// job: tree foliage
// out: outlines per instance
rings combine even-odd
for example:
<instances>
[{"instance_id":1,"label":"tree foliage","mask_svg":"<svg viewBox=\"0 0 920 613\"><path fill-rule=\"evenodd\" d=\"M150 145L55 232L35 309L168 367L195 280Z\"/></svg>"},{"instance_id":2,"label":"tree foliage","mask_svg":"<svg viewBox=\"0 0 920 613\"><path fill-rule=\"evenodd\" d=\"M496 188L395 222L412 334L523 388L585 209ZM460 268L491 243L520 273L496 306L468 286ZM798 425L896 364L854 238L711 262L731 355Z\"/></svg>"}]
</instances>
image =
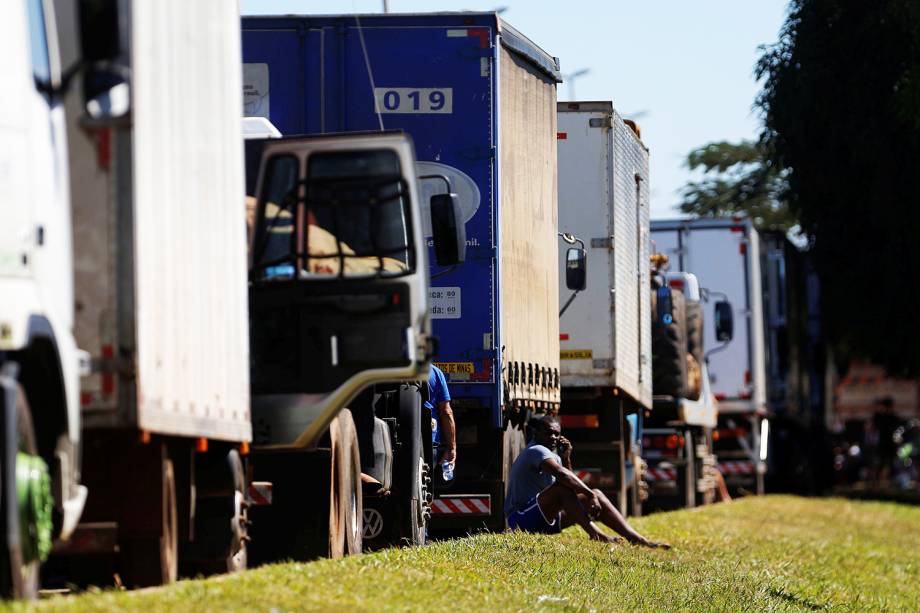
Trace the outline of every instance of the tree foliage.
<instances>
[{"instance_id":1,"label":"tree foliage","mask_svg":"<svg viewBox=\"0 0 920 613\"><path fill-rule=\"evenodd\" d=\"M702 180L689 183L682 191L681 212L698 217L721 217L742 213L753 219L759 228L788 230L797 224L785 201L786 182L785 175L767 154L763 145L757 142L745 141L735 144L722 141L711 143L693 151L686 157L686 166L692 170L703 170Z\"/></svg>"},{"instance_id":2,"label":"tree foliage","mask_svg":"<svg viewBox=\"0 0 920 613\"><path fill-rule=\"evenodd\" d=\"M893 372L920 374L920 328L913 320L920 312L920 293L916 279L920 264L920 3L915 0L875 0L861 3L850 0L792 0L779 43L766 49L758 65L758 76L765 77L765 85L758 102L765 119L764 139L775 165L788 169L788 201L810 243L823 289L823 310L828 332L855 352L887 366Z\"/></svg>"}]
</instances>

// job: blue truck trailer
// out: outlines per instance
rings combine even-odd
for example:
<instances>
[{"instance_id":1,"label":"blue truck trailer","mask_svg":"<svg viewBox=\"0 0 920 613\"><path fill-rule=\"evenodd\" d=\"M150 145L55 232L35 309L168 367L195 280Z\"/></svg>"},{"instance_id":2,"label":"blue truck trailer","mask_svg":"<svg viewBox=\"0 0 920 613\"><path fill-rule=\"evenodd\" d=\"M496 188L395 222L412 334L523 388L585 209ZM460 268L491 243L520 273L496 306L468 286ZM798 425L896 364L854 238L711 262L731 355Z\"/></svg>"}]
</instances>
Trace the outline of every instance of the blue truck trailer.
<instances>
[{"instance_id":1,"label":"blue truck trailer","mask_svg":"<svg viewBox=\"0 0 920 613\"><path fill-rule=\"evenodd\" d=\"M248 17L243 19L244 99L245 115L266 117L286 135L400 129L409 133L414 141L420 178L423 204L445 187L444 177L460 198L467 235L466 262L455 267L438 267L435 263L428 210L422 210L423 232L432 251L429 308L440 347L436 362L448 377L457 427L458 457L454 481L447 483L435 476L432 530L503 529L505 481L512 462L524 444L524 423L533 412L559 410L559 353L556 176L556 86L561 80L558 61L493 13L439 13L402 15Z\"/></svg>"}]
</instances>

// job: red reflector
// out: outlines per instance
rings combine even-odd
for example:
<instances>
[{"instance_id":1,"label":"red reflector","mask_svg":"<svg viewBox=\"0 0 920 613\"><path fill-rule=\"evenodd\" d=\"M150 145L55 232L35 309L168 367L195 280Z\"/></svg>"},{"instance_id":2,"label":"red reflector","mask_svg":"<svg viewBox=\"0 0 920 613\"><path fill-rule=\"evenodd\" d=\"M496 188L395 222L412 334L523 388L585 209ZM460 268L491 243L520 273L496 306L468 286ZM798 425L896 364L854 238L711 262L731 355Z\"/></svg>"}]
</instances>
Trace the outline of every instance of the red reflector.
<instances>
[{"instance_id":1,"label":"red reflector","mask_svg":"<svg viewBox=\"0 0 920 613\"><path fill-rule=\"evenodd\" d=\"M467 35L471 37L479 37L480 41L480 48L489 48L489 30L486 28L469 28L467 31Z\"/></svg>"},{"instance_id":2,"label":"red reflector","mask_svg":"<svg viewBox=\"0 0 920 613\"><path fill-rule=\"evenodd\" d=\"M746 253L746 245L745 243L741 243L740 245L739 243L739 254L741 255L745 255Z\"/></svg>"},{"instance_id":3,"label":"red reflector","mask_svg":"<svg viewBox=\"0 0 920 613\"><path fill-rule=\"evenodd\" d=\"M681 279L671 279L669 282L669 286L673 288L682 290L684 287L684 281Z\"/></svg>"},{"instance_id":4,"label":"red reflector","mask_svg":"<svg viewBox=\"0 0 920 613\"><path fill-rule=\"evenodd\" d=\"M391 301L393 306L398 306L400 303L400 295L401 294L393 292Z\"/></svg>"},{"instance_id":5,"label":"red reflector","mask_svg":"<svg viewBox=\"0 0 920 613\"><path fill-rule=\"evenodd\" d=\"M740 394L740 398L746 400L748 400L752 398L752 393L750 392L744 392Z\"/></svg>"},{"instance_id":6,"label":"red reflector","mask_svg":"<svg viewBox=\"0 0 920 613\"><path fill-rule=\"evenodd\" d=\"M731 232L736 233L741 233L745 230L743 226L732 226L730 229Z\"/></svg>"},{"instance_id":7,"label":"red reflector","mask_svg":"<svg viewBox=\"0 0 920 613\"><path fill-rule=\"evenodd\" d=\"M565 132L558 132L557 135L557 140L566 140L567 138L567 133Z\"/></svg>"},{"instance_id":8,"label":"red reflector","mask_svg":"<svg viewBox=\"0 0 920 613\"><path fill-rule=\"evenodd\" d=\"M114 375L110 370L106 372L103 372L101 377L102 381L102 395L110 396L114 393L115 387L115 380ZM111 361L114 357L114 347L111 345L104 345L101 347L102 357L106 360ZM110 368L114 366L111 362L105 367Z\"/></svg>"},{"instance_id":9,"label":"red reflector","mask_svg":"<svg viewBox=\"0 0 920 613\"><path fill-rule=\"evenodd\" d=\"M97 132L95 138L96 142L97 164L101 169L108 170L111 164L111 130L107 128Z\"/></svg>"},{"instance_id":10,"label":"red reflector","mask_svg":"<svg viewBox=\"0 0 920 613\"><path fill-rule=\"evenodd\" d=\"M81 404L82 406L86 406L90 404L92 400L91 394L87 392L81 392L80 399Z\"/></svg>"},{"instance_id":11,"label":"red reflector","mask_svg":"<svg viewBox=\"0 0 920 613\"><path fill-rule=\"evenodd\" d=\"M751 372L747 369L744 373L744 379L745 385L750 385L752 380Z\"/></svg>"},{"instance_id":12,"label":"red reflector","mask_svg":"<svg viewBox=\"0 0 920 613\"><path fill-rule=\"evenodd\" d=\"M597 414L576 415L570 415L566 414L560 416L560 424L562 428L597 428L600 426L599 422L599 418Z\"/></svg>"},{"instance_id":13,"label":"red reflector","mask_svg":"<svg viewBox=\"0 0 920 613\"><path fill-rule=\"evenodd\" d=\"M565 341L569 340L569 334L560 334L560 341Z\"/></svg>"},{"instance_id":14,"label":"red reflector","mask_svg":"<svg viewBox=\"0 0 920 613\"><path fill-rule=\"evenodd\" d=\"M723 393L717 393L714 395L717 401L724 401L727 397L727 395Z\"/></svg>"}]
</instances>

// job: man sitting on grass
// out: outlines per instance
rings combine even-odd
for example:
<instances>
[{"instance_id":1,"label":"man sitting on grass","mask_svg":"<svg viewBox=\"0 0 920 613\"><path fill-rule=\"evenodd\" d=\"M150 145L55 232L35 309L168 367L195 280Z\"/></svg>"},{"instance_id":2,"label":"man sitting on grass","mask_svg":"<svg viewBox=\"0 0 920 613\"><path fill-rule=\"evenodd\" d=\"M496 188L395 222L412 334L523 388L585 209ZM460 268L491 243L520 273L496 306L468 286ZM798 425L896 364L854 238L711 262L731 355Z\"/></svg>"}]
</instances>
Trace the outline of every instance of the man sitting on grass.
<instances>
[{"instance_id":1,"label":"man sitting on grass","mask_svg":"<svg viewBox=\"0 0 920 613\"><path fill-rule=\"evenodd\" d=\"M669 544L652 542L635 531L604 494L599 490L590 488L571 471L571 444L561 433L559 422L555 417L547 416L531 422L533 440L521 453L511 468L505 511L510 528L533 533L553 534L576 523L584 529L591 539L612 543L621 542L622 538L610 536L596 528L591 521L598 520L618 533L630 543L655 548L670 548Z\"/></svg>"}]
</instances>

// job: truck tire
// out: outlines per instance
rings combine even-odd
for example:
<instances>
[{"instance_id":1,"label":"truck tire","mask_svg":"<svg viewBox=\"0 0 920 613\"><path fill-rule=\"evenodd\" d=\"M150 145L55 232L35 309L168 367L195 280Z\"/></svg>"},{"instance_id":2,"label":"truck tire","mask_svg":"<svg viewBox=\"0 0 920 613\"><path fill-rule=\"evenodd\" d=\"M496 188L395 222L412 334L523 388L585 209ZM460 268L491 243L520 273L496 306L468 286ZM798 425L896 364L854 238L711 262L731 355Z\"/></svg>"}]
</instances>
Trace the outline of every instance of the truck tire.
<instances>
[{"instance_id":1,"label":"truck tire","mask_svg":"<svg viewBox=\"0 0 920 613\"><path fill-rule=\"evenodd\" d=\"M335 480L339 494L343 525L342 529L344 533L343 552L346 556L362 553L363 542L363 493L361 481L361 463L356 430L351 412L344 408L339 414L340 436L339 455L336 459Z\"/></svg>"},{"instance_id":2,"label":"truck tire","mask_svg":"<svg viewBox=\"0 0 920 613\"><path fill-rule=\"evenodd\" d=\"M187 552L182 552L183 574L190 576L201 574L208 575L245 570L248 565L248 506L246 502L245 476L241 456L235 448L224 454L215 453L213 457L200 457L196 463L196 489L194 542L189 544Z\"/></svg>"},{"instance_id":3,"label":"truck tire","mask_svg":"<svg viewBox=\"0 0 920 613\"><path fill-rule=\"evenodd\" d=\"M684 454L685 464L678 472L678 495L680 498L678 502L680 508L694 508L696 505L696 468L695 447L693 437L689 430L684 433Z\"/></svg>"},{"instance_id":4,"label":"truck tire","mask_svg":"<svg viewBox=\"0 0 920 613\"><path fill-rule=\"evenodd\" d=\"M403 385L398 392L397 450L395 456L394 477L395 513L397 517L399 543L412 546L425 544L429 511L427 494L430 489L430 479L431 469L422 452L423 446L421 438L421 399L415 386Z\"/></svg>"},{"instance_id":5,"label":"truck tire","mask_svg":"<svg viewBox=\"0 0 920 613\"><path fill-rule=\"evenodd\" d=\"M669 324L659 320L657 314L657 307L652 309L653 394L666 395L676 397L686 397L687 385L687 362L686 317L685 300L682 292L670 290L673 321Z\"/></svg>"},{"instance_id":6,"label":"truck tire","mask_svg":"<svg viewBox=\"0 0 920 613\"><path fill-rule=\"evenodd\" d=\"M39 569L40 563L37 558L24 563L23 542L15 546L9 546L0 557L0 594L3 598L26 599L30 600L37 598L39 586ZM30 408L22 386L16 383L15 405L17 434L17 451L33 455L38 454ZM15 518L17 525L8 527L22 533L19 523L22 519L17 512L8 515ZM3 501L4 511L8 501Z\"/></svg>"},{"instance_id":7,"label":"truck tire","mask_svg":"<svg viewBox=\"0 0 920 613\"><path fill-rule=\"evenodd\" d=\"M178 578L178 512L176 482L173 462L169 455L166 445L161 443L158 447L156 472L159 479L144 489L145 499L132 501L127 513L144 513L146 509L159 509L159 515L154 522L156 530L125 530L119 534L119 568L122 581L128 587L145 587L171 583Z\"/></svg>"}]
</instances>

